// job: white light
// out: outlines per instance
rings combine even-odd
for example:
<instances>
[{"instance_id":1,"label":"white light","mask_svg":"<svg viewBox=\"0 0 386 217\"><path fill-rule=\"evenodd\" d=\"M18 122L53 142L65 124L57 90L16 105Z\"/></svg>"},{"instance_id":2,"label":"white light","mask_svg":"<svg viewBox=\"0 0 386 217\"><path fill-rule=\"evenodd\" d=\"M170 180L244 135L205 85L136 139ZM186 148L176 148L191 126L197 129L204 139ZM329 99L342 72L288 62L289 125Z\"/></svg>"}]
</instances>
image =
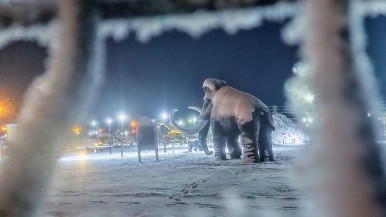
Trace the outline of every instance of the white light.
<instances>
[{"instance_id":1,"label":"white light","mask_svg":"<svg viewBox=\"0 0 386 217\"><path fill-rule=\"evenodd\" d=\"M367 117L370 117L371 115L371 113L369 113L368 112Z\"/></svg>"},{"instance_id":2,"label":"white light","mask_svg":"<svg viewBox=\"0 0 386 217\"><path fill-rule=\"evenodd\" d=\"M78 155L78 160L83 161L87 160L87 155L84 153L82 153Z\"/></svg>"},{"instance_id":3,"label":"white light","mask_svg":"<svg viewBox=\"0 0 386 217\"><path fill-rule=\"evenodd\" d=\"M107 120L106 118L106 122L109 124L111 124L113 122L112 119L108 118Z\"/></svg>"},{"instance_id":4,"label":"white light","mask_svg":"<svg viewBox=\"0 0 386 217\"><path fill-rule=\"evenodd\" d=\"M166 113L162 113L161 116L161 118L165 121L167 118L167 114Z\"/></svg>"},{"instance_id":5,"label":"white light","mask_svg":"<svg viewBox=\"0 0 386 217\"><path fill-rule=\"evenodd\" d=\"M193 117L193 122L196 123L197 122L197 118L195 117Z\"/></svg>"},{"instance_id":6,"label":"white light","mask_svg":"<svg viewBox=\"0 0 386 217\"><path fill-rule=\"evenodd\" d=\"M90 123L94 126L98 125L97 124L97 120L96 122L95 120Z\"/></svg>"},{"instance_id":7,"label":"white light","mask_svg":"<svg viewBox=\"0 0 386 217\"><path fill-rule=\"evenodd\" d=\"M126 119L126 115L122 113L118 115L119 120L122 122Z\"/></svg>"},{"instance_id":8,"label":"white light","mask_svg":"<svg viewBox=\"0 0 386 217\"><path fill-rule=\"evenodd\" d=\"M185 124L184 121L180 120L178 122L179 125L184 125Z\"/></svg>"}]
</instances>

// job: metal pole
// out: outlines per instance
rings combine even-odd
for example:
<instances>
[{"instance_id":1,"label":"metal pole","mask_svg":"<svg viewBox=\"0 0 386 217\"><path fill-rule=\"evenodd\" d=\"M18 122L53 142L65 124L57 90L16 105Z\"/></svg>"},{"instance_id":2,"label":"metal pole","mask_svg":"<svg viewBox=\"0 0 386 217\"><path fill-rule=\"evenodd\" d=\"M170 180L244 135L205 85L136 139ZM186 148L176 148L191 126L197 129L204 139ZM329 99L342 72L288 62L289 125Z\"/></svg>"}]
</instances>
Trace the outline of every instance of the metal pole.
<instances>
[{"instance_id":1,"label":"metal pole","mask_svg":"<svg viewBox=\"0 0 386 217\"><path fill-rule=\"evenodd\" d=\"M121 122L121 130L120 135L121 133L121 139L123 134L123 132L122 134L123 130L123 119ZM121 157L123 157L123 141L121 141Z\"/></svg>"}]
</instances>

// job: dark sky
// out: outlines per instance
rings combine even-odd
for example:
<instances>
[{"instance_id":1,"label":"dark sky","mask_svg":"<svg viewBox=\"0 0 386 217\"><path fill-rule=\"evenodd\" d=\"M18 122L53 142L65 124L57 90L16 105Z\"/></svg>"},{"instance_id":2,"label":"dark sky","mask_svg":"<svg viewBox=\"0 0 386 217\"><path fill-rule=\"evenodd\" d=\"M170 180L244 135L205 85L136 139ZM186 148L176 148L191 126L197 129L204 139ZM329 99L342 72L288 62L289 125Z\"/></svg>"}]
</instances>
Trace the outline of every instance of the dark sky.
<instances>
[{"instance_id":1,"label":"dark sky","mask_svg":"<svg viewBox=\"0 0 386 217\"><path fill-rule=\"evenodd\" d=\"M107 39L107 65L106 80L102 88L100 97L90 118L104 118L108 116L113 117L120 111L124 111L132 117L137 117L143 115L157 116L163 111L167 111L172 108L182 108L191 105L201 106L203 97L202 84L203 80L209 77L219 78L227 81L231 85L241 90L252 94L259 98L268 105L285 105L283 87L285 80L292 74L291 70L292 66L297 60L297 47L291 47L284 45L280 37L280 29L283 24L271 23L265 23L262 27L245 31L240 31L234 35L229 35L220 29L209 32L198 39L194 39L184 33L176 31L167 32L145 44L140 43L132 36L120 42L116 42L111 39ZM19 42L10 45L0 51L0 88L9 90L17 96L21 96L32 78L44 71L44 62L47 55L45 49L31 42ZM386 17L374 19L366 19L366 26L370 40L368 51L371 56L382 92L385 96L386 64L386 42L385 38L386 24ZM17 102L21 102L21 97L16 97Z\"/></svg>"},{"instance_id":2,"label":"dark sky","mask_svg":"<svg viewBox=\"0 0 386 217\"><path fill-rule=\"evenodd\" d=\"M203 97L202 82L209 77L220 78L237 88L255 95L269 105L284 105L283 85L285 81L291 74L291 69L296 59L296 48L285 46L280 40L280 24L267 24L260 28L246 31L242 31L235 35L228 35L222 30L214 30L198 39L193 39L185 33L174 31L168 32L146 44L138 43L133 36L121 42L108 41L108 56L107 65L109 78L104 89L103 98L107 105L101 112L116 111L125 106L126 110L134 115L146 114L151 115L157 115L163 110L167 110L176 107L186 107L190 105L201 106Z\"/></svg>"},{"instance_id":3,"label":"dark sky","mask_svg":"<svg viewBox=\"0 0 386 217\"><path fill-rule=\"evenodd\" d=\"M367 31L368 45L367 51L370 57L373 64L375 74L380 90L381 95L383 101L386 101L386 16L380 16L376 18L369 18L365 20L365 26Z\"/></svg>"}]
</instances>

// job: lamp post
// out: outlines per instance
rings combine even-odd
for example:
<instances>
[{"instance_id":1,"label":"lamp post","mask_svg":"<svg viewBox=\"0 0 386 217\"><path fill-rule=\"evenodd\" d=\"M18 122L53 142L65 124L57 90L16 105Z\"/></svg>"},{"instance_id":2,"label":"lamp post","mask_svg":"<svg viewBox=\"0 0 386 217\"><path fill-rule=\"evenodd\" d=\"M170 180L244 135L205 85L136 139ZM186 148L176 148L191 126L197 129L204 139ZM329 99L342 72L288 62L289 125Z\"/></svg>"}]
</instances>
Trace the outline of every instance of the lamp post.
<instances>
[{"instance_id":1,"label":"lamp post","mask_svg":"<svg viewBox=\"0 0 386 217\"><path fill-rule=\"evenodd\" d=\"M164 153L166 153L166 144L165 131L166 125L167 115L166 113L162 113L161 116L162 122L163 120L163 125L164 125L162 129L162 139L164 146Z\"/></svg>"},{"instance_id":2,"label":"lamp post","mask_svg":"<svg viewBox=\"0 0 386 217\"><path fill-rule=\"evenodd\" d=\"M96 133L94 130L92 135L95 135L91 137L93 137L93 140L92 145L94 146L96 141L97 141L99 131L98 126L98 121L94 120L91 122L91 125L95 127L96 129Z\"/></svg>"},{"instance_id":3,"label":"lamp post","mask_svg":"<svg viewBox=\"0 0 386 217\"><path fill-rule=\"evenodd\" d=\"M93 127L94 125L96 128L96 137L98 137L99 132L98 121L94 120L95 121L91 121L93 122L91 123Z\"/></svg>"},{"instance_id":4,"label":"lamp post","mask_svg":"<svg viewBox=\"0 0 386 217\"><path fill-rule=\"evenodd\" d=\"M112 148L111 133L111 125L112 121L109 117L106 121L108 125L109 139L108 138L110 149L110 154L112 154Z\"/></svg>"},{"instance_id":5,"label":"lamp post","mask_svg":"<svg viewBox=\"0 0 386 217\"><path fill-rule=\"evenodd\" d=\"M120 113L118 117L119 119L121 124L120 135L121 133L121 137L122 139L123 131L123 122L125 121L126 117L122 112L121 115ZM123 143L121 140L121 157L123 157Z\"/></svg>"}]
</instances>

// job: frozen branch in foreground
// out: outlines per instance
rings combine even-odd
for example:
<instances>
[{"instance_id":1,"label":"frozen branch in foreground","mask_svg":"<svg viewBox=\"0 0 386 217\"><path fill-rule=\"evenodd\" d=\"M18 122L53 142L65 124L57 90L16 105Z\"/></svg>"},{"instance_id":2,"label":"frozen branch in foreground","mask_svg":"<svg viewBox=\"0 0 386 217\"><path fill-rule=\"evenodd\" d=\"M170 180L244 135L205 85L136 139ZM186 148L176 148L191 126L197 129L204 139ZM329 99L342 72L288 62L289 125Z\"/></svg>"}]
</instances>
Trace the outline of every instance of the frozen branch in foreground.
<instances>
[{"instance_id":1,"label":"frozen branch in foreground","mask_svg":"<svg viewBox=\"0 0 386 217\"><path fill-rule=\"evenodd\" d=\"M88 108L80 107L82 97L81 92L93 93L100 82L101 70L94 71L89 60L98 52L94 52L95 23L90 0L68 0L60 1L59 20L56 39L52 41L52 49L48 69L46 73L34 81L28 91L20 114L17 121L21 127L17 140L10 148L9 154L2 163L0 174L0 216L38 216L38 209L45 192L48 188L55 166L57 157L64 142L71 125L76 121L80 111L86 112Z\"/></svg>"},{"instance_id":2,"label":"frozen branch in foreground","mask_svg":"<svg viewBox=\"0 0 386 217\"><path fill-rule=\"evenodd\" d=\"M144 43L150 41L153 37L161 35L164 32L171 30L178 30L189 34L191 37L196 38L212 30L220 28L224 29L229 34L234 34L240 30L256 28L262 25L265 20L274 21L283 21L291 18L299 12L299 3L282 3L278 3L268 7L237 9L231 9L213 12L205 11L199 11L189 14L169 15L163 16L138 18L125 20L121 19L109 20L103 22L100 26L100 34L102 34L104 38L111 36L117 41L122 40L127 37L131 32L135 33L138 40Z\"/></svg>"},{"instance_id":3,"label":"frozen branch in foreground","mask_svg":"<svg viewBox=\"0 0 386 217\"><path fill-rule=\"evenodd\" d=\"M385 176L379 148L376 142L376 131L372 119L367 116L368 111L373 113L372 101L376 99L375 89L368 87L376 87L367 64L366 59L358 58L364 54L364 40L359 36L364 32L358 32L356 27L362 23L355 23L359 18L354 9L354 1L316 0L309 0L307 4L306 16L307 22L305 46L307 57L311 64L311 81L316 97L316 114L318 118L313 144L310 148L307 158L298 168L303 174L300 186L314 197L318 206L321 211L319 216L342 217L385 216Z\"/></svg>"}]
</instances>

